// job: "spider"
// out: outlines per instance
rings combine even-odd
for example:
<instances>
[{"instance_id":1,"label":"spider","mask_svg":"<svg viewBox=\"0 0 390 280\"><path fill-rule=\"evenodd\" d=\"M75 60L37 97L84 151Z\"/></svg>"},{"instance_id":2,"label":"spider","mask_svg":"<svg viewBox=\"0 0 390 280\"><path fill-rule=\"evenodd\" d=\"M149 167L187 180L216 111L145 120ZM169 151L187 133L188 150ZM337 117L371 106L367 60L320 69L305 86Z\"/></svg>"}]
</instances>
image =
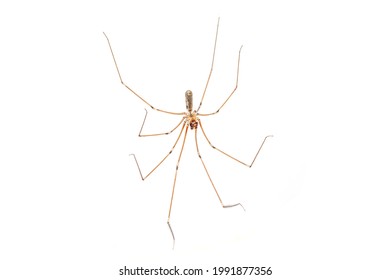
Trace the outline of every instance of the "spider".
<instances>
[{"instance_id":1,"label":"spider","mask_svg":"<svg viewBox=\"0 0 390 280\"><path fill-rule=\"evenodd\" d=\"M178 115L182 116L181 120L174 128L167 132L151 134L141 134L147 117L148 112L145 108L145 116L139 133L139 137L144 137L166 135L170 134L176 130L181 125L180 133L171 149L161 161L145 176L144 176L134 153L129 156L133 156L142 180L144 180L150 176L166 159L172 152L176 146L184 131L184 136L176 166L167 222L170 231L173 239L173 249L175 245L175 237L170 222L170 218L178 170L187 135L188 129L194 130L196 148L197 153L212 186L223 208L227 208L231 207L240 206L245 210L241 203L231 204L228 205L224 204L213 182L199 150L197 134L199 129L211 147L230 158L250 168L254 163L267 138L274 136L272 135L268 135L264 138L251 163L249 164L237 159L213 145L207 136L201 122L200 117L210 116L219 113L234 93L235 93L238 86L239 68L242 45L239 50L236 77L236 83L234 88L228 97L216 111L209 113L199 113L202 105L213 70L218 35L219 23L219 18L218 18L211 65L210 71L207 80L198 108L194 111L193 104L193 94L191 90L187 90L185 93L186 112L173 112L160 109L153 106L126 84L124 82L121 76L117 62L115 58L114 53L107 35L103 31L103 33L107 40L120 81L127 89L140 99L152 109L158 112L174 115Z\"/></svg>"}]
</instances>

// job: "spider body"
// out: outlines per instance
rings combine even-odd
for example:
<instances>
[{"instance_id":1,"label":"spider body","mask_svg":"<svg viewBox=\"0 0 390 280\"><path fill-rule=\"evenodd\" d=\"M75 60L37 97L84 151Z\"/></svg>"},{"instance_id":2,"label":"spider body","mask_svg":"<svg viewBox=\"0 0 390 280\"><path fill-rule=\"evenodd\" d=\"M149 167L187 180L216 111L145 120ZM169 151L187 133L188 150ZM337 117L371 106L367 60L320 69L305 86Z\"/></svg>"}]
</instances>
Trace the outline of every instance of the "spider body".
<instances>
[{"instance_id":1,"label":"spider body","mask_svg":"<svg viewBox=\"0 0 390 280\"><path fill-rule=\"evenodd\" d=\"M187 110L185 119L186 118L185 123L186 121L187 125L189 124L191 129L197 129L198 125L199 117L198 119L196 110L192 110L193 106L193 96L192 91L188 90L187 90L185 94L186 106Z\"/></svg>"}]
</instances>

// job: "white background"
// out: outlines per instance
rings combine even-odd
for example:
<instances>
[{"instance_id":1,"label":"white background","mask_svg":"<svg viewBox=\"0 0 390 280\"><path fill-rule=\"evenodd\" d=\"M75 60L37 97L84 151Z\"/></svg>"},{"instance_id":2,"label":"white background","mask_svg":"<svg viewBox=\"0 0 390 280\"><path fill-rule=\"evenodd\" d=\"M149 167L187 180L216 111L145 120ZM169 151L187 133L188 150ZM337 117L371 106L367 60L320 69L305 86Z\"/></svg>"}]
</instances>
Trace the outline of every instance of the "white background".
<instances>
[{"instance_id":1,"label":"white background","mask_svg":"<svg viewBox=\"0 0 390 280\"><path fill-rule=\"evenodd\" d=\"M197 267L211 270L213 266L272 266L272 279L389 279L389 175L390 153L389 144L390 10L386 1L144 1L70 1L59 4L47 1L15 1L0 6L0 185L0 274L3 279L124 279L118 274L121 267ZM239 89L218 115L202 118L206 132L214 145L249 163L265 135L271 134L253 167L249 169L212 150L200 134L201 153L225 204L240 202L247 208L222 209L196 154L193 131L189 131L179 171L171 219L176 238L176 248L172 251L172 239L166 223L175 168L180 146L148 180L142 182L130 153L136 153L143 171L147 172L169 151L180 131L151 139L137 138L146 105L120 84L103 31L109 36L124 80L155 107L175 111L185 111L184 92L191 88L198 103L209 71L217 18L221 18L214 72L204 101L203 112L214 111L234 87L238 49L243 44ZM161 132L169 130L178 122L178 118L150 112L144 132Z\"/></svg>"}]
</instances>

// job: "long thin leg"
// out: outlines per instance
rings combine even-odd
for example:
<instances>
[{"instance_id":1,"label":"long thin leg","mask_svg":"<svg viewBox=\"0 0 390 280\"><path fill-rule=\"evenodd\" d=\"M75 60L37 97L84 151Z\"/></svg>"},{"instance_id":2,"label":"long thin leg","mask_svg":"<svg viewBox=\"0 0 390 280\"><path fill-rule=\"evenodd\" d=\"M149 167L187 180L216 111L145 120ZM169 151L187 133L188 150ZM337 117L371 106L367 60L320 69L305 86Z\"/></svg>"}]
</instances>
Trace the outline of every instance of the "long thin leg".
<instances>
[{"instance_id":1,"label":"long thin leg","mask_svg":"<svg viewBox=\"0 0 390 280\"><path fill-rule=\"evenodd\" d=\"M204 162L201 156L198 145L197 136L197 129L195 129L195 140L197 152L200 159L204 168L211 183L214 189L221 204L223 208L227 208L234 207L240 205L243 209L245 212L245 208L242 205L241 203L231 204L233 205L227 205L223 204L222 200L211 178Z\"/></svg>"},{"instance_id":2,"label":"long thin leg","mask_svg":"<svg viewBox=\"0 0 390 280\"><path fill-rule=\"evenodd\" d=\"M145 176L144 177L142 173L136 157L135 154L130 154L130 156L133 156L135 160L137 166L142 180L144 180L156 170L165 160L172 152L179 140L183 131L185 124L186 123L184 123L181 130L179 135L173 146L166 156Z\"/></svg>"},{"instance_id":3,"label":"long thin leg","mask_svg":"<svg viewBox=\"0 0 390 280\"><path fill-rule=\"evenodd\" d=\"M233 90L227 98L222 104L216 111L212 113L200 114L198 113L199 116L207 116L217 114L220 110L227 102L233 94L234 94L238 87L239 74L240 58L240 57L242 46L241 46L239 50L238 60L237 67L236 82L235 86Z\"/></svg>"},{"instance_id":4,"label":"long thin leg","mask_svg":"<svg viewBox=\"0 0 390 280\"><path fill-rule=\"evenodd\" d=\"M227 156L232 159L250 168L252 167L257 157L265 142L268 137L273 137L273 135L269 135L264 138L262 143L253 160L250 164L245 163L228 154L214 146L215 145L212 145L210 141L206 135L200 120L198 120L199 124L203 134L211 147L216 150Z\"/></svg>"},{"instance_id":5,"label":"long thin leg","mask_svg":"<svg viewBox=\"0 0 390 280\"><path fill-rule=\"evenodd\" d=\"M156 108L149 103L133 90L127 85L123 82L115 57L109 40L106 34L103 31L103 33L106 38L112 55L117 71L119 77L122 84L129 90L154 110L165 113L176 115L185 115L185 112L178 113L169 111L163 110Z\"/></svg>"},{"instance_id":6,"label":"long thin leg","mask_svg":"<svg viewBox=\"0 0 390 280\"><path fill-rule=\"evenodd\" d=\"M184 116L179 123L171 130L167 132L154 134L141 134L147 117L148 112L145 108L146 113L139 133L139 137L157 136L163 135L167 135L171 133L177 129L184 120L185 118Z\"/></svg>"},{"instance_id":7,"label":"long thin leg","mask_svg":"<svg viewBox=\"0 0 390 280\"><path fill-rule=\"evenodd\" d=\"M206 92L211 76L213 69L215 55L217 42L218 33L219 25L219 17L218 19L216 33L214 45L212 60L211 67L209 74L204 91L198 108L197 111L197 113L200 109Z\"/></svg>"},{"instance_id":8,"label":"long thin leg","mask_svg":"<svg viewBox=\"0 0 390 280\"><path fill-rule=\"evenodd\" d=\"M173 240L173 249L175 244L175 239L173 231L170 224L170 218L174 193L176 182L177 174L179 166L180 161L185 143L188 130L188 126L187 124L186 128L182 145L179 157L177 163L176 167L174 180L173 184L172 193L169 210L167 223L171 232Z\"/></svg>"}]
</instances>

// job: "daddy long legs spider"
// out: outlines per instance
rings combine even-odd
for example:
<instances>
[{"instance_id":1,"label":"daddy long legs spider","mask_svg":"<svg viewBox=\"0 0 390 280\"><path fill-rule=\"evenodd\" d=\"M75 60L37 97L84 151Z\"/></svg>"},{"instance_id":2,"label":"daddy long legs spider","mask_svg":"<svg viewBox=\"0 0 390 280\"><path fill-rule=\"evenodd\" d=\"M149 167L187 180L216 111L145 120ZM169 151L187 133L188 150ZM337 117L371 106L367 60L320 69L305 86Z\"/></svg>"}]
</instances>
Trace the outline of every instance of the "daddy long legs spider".
<instances>
[{"instance_id":1,"label":"daddy long legs spider","mask_svg":"<svg viewBox=\"0 0 390 280\"><path fill-rule=\"evenodd\" d=\"M147 110L145 109L146 113L139 133L139 137L145 137L167 135L173 132L181 126L180 132L170 151L165 156L150 172L145 175L144 176L134 153L129 156L133 156L141 177L143 181L148 178L168 157L173 151L184 132L183 140L176 166L173 185L168 214L167 224L172 235L173 241L173 248L175 244L175 237L170 223L170 219L178 170L183 150L186 140L188 129L194 130L195 141L197 153L206 173L213 188L223 208L227 208L231 207L240 206L245 210L241 203L231 204L224 204L211 177L199 150L197 133L199 129L211 147L226 156L248 167L252 167L259 153L268 137L273 137L269 135L264 138L251 163L246 163L232 156L213 145L206 134L199 117L204 117L214 115L220 112L220 111L236 91L238 86L240 59L242 46L239 48L236 77L236 81L235 86L230 94L222 104L216 111L208 113L199 113L206 93L213 70L218 35L219 23L219 18L218 18L211 65L211 66L203 93L199 105L195 111L193 107L193 94L191 90L187 90L185 93L186 112L173 112L160 109L153 106L126 84L123 80L109 40L107 36L103 31L103 33L107 40L120 81L126 88L153 110L163 113L182 116L180 121L174 128L167 132L148 134L141 134L147 117Z\"/></svg>"}]
</instances>

